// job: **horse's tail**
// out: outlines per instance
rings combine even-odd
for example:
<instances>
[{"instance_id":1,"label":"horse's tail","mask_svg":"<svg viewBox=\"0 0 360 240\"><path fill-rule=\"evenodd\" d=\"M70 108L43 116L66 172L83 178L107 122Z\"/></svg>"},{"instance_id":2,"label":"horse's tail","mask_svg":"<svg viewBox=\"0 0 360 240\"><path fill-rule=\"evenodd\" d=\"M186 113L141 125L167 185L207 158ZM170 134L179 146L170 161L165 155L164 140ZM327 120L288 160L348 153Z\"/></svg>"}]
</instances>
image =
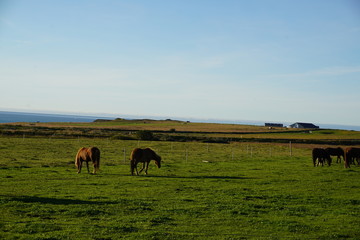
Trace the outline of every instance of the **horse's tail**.
<instances>
[{"instance_id":1,"label":"horse's tail","mask_svg":"<svg viewBox=\"0 0 360 240\"><path fill-rule=\"evenodd\" d=\"M100 166L100 150L98 148L94 147L91 150L92 154L91 158L95 169L95 171L99 170Z\"/></svg>"},{"instance_id":2,"label":"horse's tail","mask_svg":"<svg viewBox=\"0 0 360 240\"><path fill-rule=\"evenodd\" d=\"M140 149L138 148L136 148L131 152L130 157L130 170L132 175L134 175L134 171L136 166L136 158L138 154L139 156L139 153Z\"/></svg>"},{"instance_id":3,"label":"horse's tail","mask_svg":"<svg viewBox=\"0 0 360 240\"><path fill-rule=\"evenodd\" d=\"M80 148L75 157L75 165L77 168L80 164L80 155L79 157L81 149Z\"/></svg>"},{"instance_id":4,"label":"horse's tail","mask_svg":"<svg viewBox=\"0 0 360 240\"><path fill-rule=\"evenodd\" d=\"M344 160L345 158L345 152L343 148L339 147L339 150L340 154L343 158Z\"/></svg>"},{"instance_id":5,"label":"horse's tail","mask_svg":"<svg viewBox=\"0 0 360 240\"><path fill-rule=\"evenodd\" d=\"M134 154L135 150L133 150L130 155L130 159L129 157L130 163L130 171L133 176L134 174L134 167L135 169L134 165L135 157L134 159Z\"/></svg>"},{"instance_id":6,"label":"horse's tail","mask_svg":"<svg viewBox=\"0 0 360 240\"><path fill-rule=\"evenodd\" d=\"M138 152L138 148L136 148L131 152L130 157L130 161L133 161L135 158L136 153Z\"/></svg>"},{"instance_id":7,"label":"horse's tail","mask_svg":"<svg viewBox=\"0 0 360 240\"><path fill-rule=\"evenodd\" d=\"M316 162L317 156L316 155L316 151L317 150L313 149L312 154L312 158L314 167L316 166Z\"/></svg>"},{"instance_id":8,"label":"horse's tail","mask_svg":"<svg viewBox=\"0 0 360 240\"><path fill-rule=\"evenodd\" d=\"M131 175L134 175L135 166L134 161L130 160L130 169Z\"/></svg>"},{"instance_id":9,"label":"horse's tail","mask_svg":"<svg viewBox=\"0 0 360 240\"><path fill-rule=\"evenodd\" d=\"M329 166L331 166L332 160L332 159L329 153L325 151L325 155L326 153L325 158L327 159L328 165Z\"/></svg>"},{"instance_id":10,"label":"horse's tail","mask_svg":"<svg viewBox=\"0 0 360 240\"><path fill-rule=\"evenodd\" d=\"M344 157L345 155L344 162L344 167L346 168L350 168L350 162L352 157L351 154L351 148L347 148L345 151Z\"/></svg>"},{"instance_id":11,"label":"horse's tail","mask_svg":"<svg viewBox=\"0 0 360 240\"><path fill-rule=\"evenodd\" d=\"M78 171L79 172L81 165L81 157L80 155L82 151L84 148L80 148L77 153L75 159L75 165Z\"/></svg>"}]
</instances>

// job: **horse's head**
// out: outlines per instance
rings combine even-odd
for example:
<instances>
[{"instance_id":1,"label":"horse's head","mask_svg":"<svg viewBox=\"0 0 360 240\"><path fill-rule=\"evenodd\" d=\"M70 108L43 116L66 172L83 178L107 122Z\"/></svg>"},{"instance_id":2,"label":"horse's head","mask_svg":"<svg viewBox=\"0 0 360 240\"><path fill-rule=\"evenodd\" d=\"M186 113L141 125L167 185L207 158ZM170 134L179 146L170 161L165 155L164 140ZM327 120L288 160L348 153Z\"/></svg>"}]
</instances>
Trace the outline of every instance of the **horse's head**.
<instances>
[{"instance_id":1,"label":"horse's head","mask_svg":"<svg viewBox=\"0 0 360 240\"><path fill-rule=\"evenodd\" d=\"M328 162L329 167L330 166L332 162L332 157L331 159L330 155L326 157Z\"/></svg>"},{"instance_id":2,"label":"horse's head","mask_svg":"<svg viewBox=\"0 0 360 240\"><path fill-rule=\"evenodd\" d=\"M159 169L161 166L161 157L158 155L156 155L155 159L155 163Z\"/></svg>"}]
</instances>

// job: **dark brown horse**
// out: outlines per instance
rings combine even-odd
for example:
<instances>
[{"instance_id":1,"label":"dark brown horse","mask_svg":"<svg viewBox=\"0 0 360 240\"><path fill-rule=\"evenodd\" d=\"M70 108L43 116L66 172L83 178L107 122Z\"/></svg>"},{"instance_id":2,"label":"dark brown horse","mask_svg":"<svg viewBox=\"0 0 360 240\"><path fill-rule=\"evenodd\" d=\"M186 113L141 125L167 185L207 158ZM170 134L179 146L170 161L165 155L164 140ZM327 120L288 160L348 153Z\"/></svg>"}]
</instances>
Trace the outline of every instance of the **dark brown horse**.
<instances>
[{"instance_id":1,"label":"dark brown horse","mask_svg":"<svg viewBox=\"0 0 360 240\"><path fill-rule=\"evenodd\" d=\"M155 153L152 149L148 148L144 149L139 148L135 148L131 153L130 158L131 174L134 175L134 170L136 170L136 174L139 175L145 168L145 174L147 174L148 167L151 160L155 160L155 163L159 169L161 166L161 157ZM143 165L140 171L139 173L137 169L137 164L140 162L144 164Z\"/></svg>"},{"instance_id":2,"label":"dark brown horse","mask_svg":"<svg viewBox=\"0 0 360 240\"><path fill-rule=\"evenodd\" d=\"M85 160L87 167L88 173L90 173L89 168L89 163L87 162L91 161L93 163L94 167L93 174L97 174L95 173L99 170L100 164L100 150L96 147L92 147L86 148L84 147L79 149L76 155L75 161L75 165L77 168L79 174L81 172L82 164Z\"/></svg>"},{"instance_id":3,"label":"dark brown horse","mask_svg":"<svg viewBox=\"0 0 360 240\"><path fill-rule=\"evenodd\" d=\"M331 164L331 159L329 153L322 148L314 148L312 151L312 156L314 167L317 166L318 166L321 164L323 167L324 165L325 159L330 167ZM316 160L318 160L317 164L316 165Z\"/></svg>"},{"instance_id":4,"label":"dark brown horse","mask_svg":"<svg viewBox=\"0 0 360 240\"><path fill-rule=\"evenodd\" d=\"M345 149L345 161L344 159L345 168L350 168L350 164L352 163L355 164L355 158L357 161L359 165L360 161L360 148L350 147L349 147Z\"/></svg>"},{"instance_id":5,"label":"dark brown horse","mask_svg":"<svg viewBox=\"0 0 360 240\"><path fill-rule=\"evenodd\" d=\"M330 156L337 156L337 160L336 163L341 163L341 158L342 156L344 160L345 159L345 155L344 151L341 147L333 148L328 147L328 148L324 149L329 153Z\"/></svg>"}]
</instances>

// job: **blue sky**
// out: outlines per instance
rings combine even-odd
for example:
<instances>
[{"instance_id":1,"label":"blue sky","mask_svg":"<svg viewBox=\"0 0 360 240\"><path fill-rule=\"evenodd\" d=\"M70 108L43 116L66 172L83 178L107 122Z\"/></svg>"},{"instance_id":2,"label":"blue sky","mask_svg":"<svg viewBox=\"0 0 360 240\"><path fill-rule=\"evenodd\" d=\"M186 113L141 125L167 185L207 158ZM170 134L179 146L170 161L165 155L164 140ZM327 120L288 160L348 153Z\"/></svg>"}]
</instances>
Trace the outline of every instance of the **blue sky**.
<instances>
[{"instance_id":1,"label":"blue sky","mask_svg":"<svg viewBox=\"0 0 360 240\"><path fill-rule=\"evenodd\" d=\"M305 0L301 1L279 0L256 0L252 1L232 0L181 0L167 1L163 0L101 1L0 0L0 79L1 83L0 110L45 111L77 113L100 113L159 117L238 120L259 120L279 122L306 122L360 125L360 0Z\"/></svg>"}]
</instances>

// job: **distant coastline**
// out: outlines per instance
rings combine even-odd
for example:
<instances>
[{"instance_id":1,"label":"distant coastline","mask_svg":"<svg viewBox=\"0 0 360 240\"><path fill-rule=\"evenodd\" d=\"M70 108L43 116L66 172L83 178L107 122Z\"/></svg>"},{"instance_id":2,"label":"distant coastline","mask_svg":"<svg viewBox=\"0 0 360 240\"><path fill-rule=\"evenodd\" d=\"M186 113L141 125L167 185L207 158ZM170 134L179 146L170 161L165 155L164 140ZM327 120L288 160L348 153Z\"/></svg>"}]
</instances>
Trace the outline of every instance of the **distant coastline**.
<instances>
[{"instance_id":1,"label":"distant coastline","mask_svg":"<svg viewBox=\"0 0 360 240\"><path fill-rule=\"evenodd\" d=\"M0 123L4 123L25 122L92 122L97 119L100 117L91 116L88 116L60 114L54 114L38 113L18 112L4 111L0 111Z\"/></svg>"},{"instance_id":2,"label":"distant coastline","mask_svg":"<svg viewBox=\"0 0 360 240\"><path fill-rule=\"evenodd\" d=\"M122 116L106 114L104 115L98 114L94 114L94 116L88 115L80 115L61 113L35 113L27 112L5 111L0 111L0 123L28 122L92 122L98 119L105 119L112 120L116 118L121 117L127 119L151 118L155 120L166 119L169 117L165 117L161 118L159 117L145 116L132 116L128 115ZM264 125L265 121L259 121L241 120L237 121L233 120L207 119L183 119L179 118L178 120L197 122L217 123L234 124L257 125ZM315 123L323 129L336 129L349 130L360 131L360 126L356 126L335 124L321 124ZM284 123L284 127L290 124L292 123Z\"/></svg>"}]
</instances>

